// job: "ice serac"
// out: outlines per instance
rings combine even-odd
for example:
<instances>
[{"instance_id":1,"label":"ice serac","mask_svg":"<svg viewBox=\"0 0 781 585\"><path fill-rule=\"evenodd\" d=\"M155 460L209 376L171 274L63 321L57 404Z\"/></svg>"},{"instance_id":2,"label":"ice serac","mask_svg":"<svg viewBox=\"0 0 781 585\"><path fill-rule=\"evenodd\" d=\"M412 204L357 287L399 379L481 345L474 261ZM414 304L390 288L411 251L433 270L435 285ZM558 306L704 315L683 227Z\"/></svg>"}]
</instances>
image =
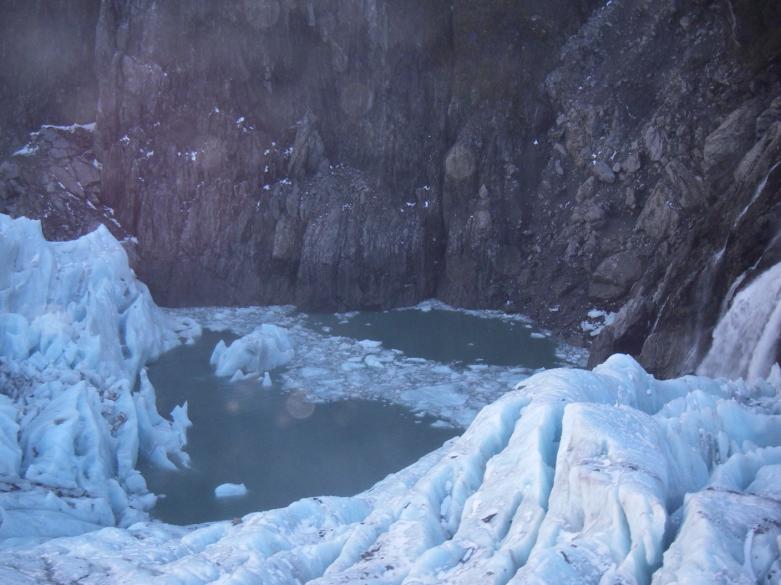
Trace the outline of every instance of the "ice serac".
<instances>
[{"instance_id":1,"label":"ice serac","mask_svg":"<svg viewBox=\"0 0 781 585\"><path fill-rule=\"evenodd\" d=\"M154 500L136 466L140 456L162 465L188 462L183 450L188 422L185 405L174 410L172 422L157 413L154 390L145 375L144 364L183 339L198 334L198 325L188 320L173 320L155 305L146 287L135 278L122 247L104 226L74 241L50 243L44 239L39 221L0 215L0 356L0 538L70 535L107 525L128 525L145 517Z\"/></svg>"},{"instance_id":2,"label":"ice serac","mask_svg":"<svg viewBox=\"0 0 781 585\"><path fill-rule=\"evenodd\" d=\"M781 331L781 262L762 273L736 295L729 308L718 324L713 334L713 344L698 369L699 374L712 376L743 377L749 380L767 377L771 367L776 361L776 352Z\"/></svg>"},{"instance_id":3,"label":"ice serac","mask_svg":"<svg viewBox=\"0 0 781 585\"><path fill-rule=\"evenodd\" d=\"M294 352L290 337L285 329L274 325L263 324L247 335L238 339L229 345L220 340L213 350L210 360L218 376L230 376L235 379L246 379L262 377L271 370L287 363L293 358Z\"/></svg>"},{"instance_id":4,"label":"ice serac","mask_svg":"<svg viewBox=\"0 0 781 585\"><path fill-rule=\"evenodd\" d=\"M779 569L781 454L781 410L777 385L762 380L753 385L692 376L666 381L656 380L628 356L615 355L593 370L557 369L531 376L480 413L464 434L355 498L308 498L283 509L247 515L241 521L186 527L139 523L127 530L108 529L83 537L53 540L38 546L0 552L0 565L34 578L51 571L74 578L83 574L100 583L145 583L151 571L161 582L182 584L243 583L331 585L358 582L387 585L462 584L647 584L776 583Z\"/></svg>"}]
</instances>

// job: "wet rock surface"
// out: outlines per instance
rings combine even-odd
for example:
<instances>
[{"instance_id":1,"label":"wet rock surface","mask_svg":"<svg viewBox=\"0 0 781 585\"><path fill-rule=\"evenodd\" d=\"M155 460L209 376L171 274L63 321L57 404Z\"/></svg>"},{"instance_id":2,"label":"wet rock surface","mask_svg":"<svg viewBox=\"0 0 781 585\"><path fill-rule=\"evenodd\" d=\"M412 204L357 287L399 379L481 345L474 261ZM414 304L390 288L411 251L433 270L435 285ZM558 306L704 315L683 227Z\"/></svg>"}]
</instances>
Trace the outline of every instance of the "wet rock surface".
<instances>
[{"instance_id":1,"label":"wet rock surface","mask_svg":"<svg viewBox=\"0 0 781 585\"><path fill-rule=\"evenodd\" d=\"M436 296L455 305L520 310L574 339L584 315L593 306L619 314L593 343L594 364L614 351L631 352L653 373L666 376L692 370L703 354L731 283L746 269L775 253L779 214L781 118L780 11L776 2L598 2L593 1L465 2L267 0L249 3L161 3L148 0L103 0L96 23L95 63L99 89L94 155L101 165L98 199L138 241L138 271L161 303L172 304L256 304L293 302L309 308L382 308ZM16 213L43 214L42 192L15 186ZM15 171L3 166L5 194ZM89 227L71 219L75 230Z\"/></svg>"}]
</instances>

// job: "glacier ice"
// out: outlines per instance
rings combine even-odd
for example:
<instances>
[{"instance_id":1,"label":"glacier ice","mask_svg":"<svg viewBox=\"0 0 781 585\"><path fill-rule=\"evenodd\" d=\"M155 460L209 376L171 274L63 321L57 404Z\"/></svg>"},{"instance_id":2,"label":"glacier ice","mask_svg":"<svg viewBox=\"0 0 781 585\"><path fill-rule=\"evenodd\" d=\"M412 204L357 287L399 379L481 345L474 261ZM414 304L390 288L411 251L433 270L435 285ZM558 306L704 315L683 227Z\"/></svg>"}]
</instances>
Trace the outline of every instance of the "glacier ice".
<instances>
[{"instance_id":1,"label":"glacier ice","mask_svg":"<svg viewBox=\"0 0 781 585\"><path fill-rule=\"evenodd\" d=\"M188 423L186 404L174 410L170 421L156 411L154 390L146 377L144 365L162 352L200 333L198 324L188 319L173 318L156 307L146 287L135 279L123 248L103 226L73 242L46 242L38 221L0 215L0 352L0 538L28 538L74 534L106 525L127 526L145 517L155 500L135 466L141 456L163 465L186 464L187 456L183 451Z\"/></svg>"},{"instance_id":2,"label":"glacier ice","mask_svg":"<svg viewBox=\"0 0 781 585\"><path fill-rule=\"evenodd\" d=\"M307 498L282 509L246 515L242 520L184 527L142 521L126 529L106 528L88 535L54 539L36 546L19 546L0 551L0 563L9 579L36 579L52 572L88 583L147 583L153 574L158 582L182 584L339 584L357 582L380 584L647 584L778 583L781 512L777 486L781 484L781 412L778 389L763 380L753 385L694 376L657 381L628 356L615 355L593 370L555 369L533 375L480 412L465 433L365 492L349 498Z\"/></svg>"},{"instance_id":3,"label":"glacier ice","mask_svg":"<svg viewBox=\"0 0 781 585\"><path fill-rule=\"evenodd\" d=\"M263 377L271 370L286 364L293 358L294 352L290 337L285 329L272 324L262 324L251 333L236 340L227 346L223 340L219 341L212 354L210 360L218 376L230 376L236 379L245 379Z\"/></svg>"}]
</instances>

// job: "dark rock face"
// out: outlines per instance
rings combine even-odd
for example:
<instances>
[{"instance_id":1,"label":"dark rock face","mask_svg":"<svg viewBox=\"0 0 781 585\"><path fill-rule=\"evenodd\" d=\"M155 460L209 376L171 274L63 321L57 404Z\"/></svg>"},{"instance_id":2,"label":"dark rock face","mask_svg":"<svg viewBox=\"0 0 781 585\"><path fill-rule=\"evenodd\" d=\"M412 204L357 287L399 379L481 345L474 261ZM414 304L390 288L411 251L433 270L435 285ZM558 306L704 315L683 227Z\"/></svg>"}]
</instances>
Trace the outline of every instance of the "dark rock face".
<instances>
[{"instance_id":1,"label":"dark rock face","mask_svg":"<svg viewBox=\"0 0 781 585\"><path fill-rule=\"evenodd\" d=\"M642 273L642 260L634 251L624 251L610 256L601 262L594 272L589 290L590 297L598 301L608 301L623 297L640 277Z\"/></svg>"},{"instance_id":2,"label":"dark rock face","mask_svg":"<svg viewBox=\"0 0 781 585\"><path fill-rule=\"evenodd\" d=\"M316 308L388 307L436 295L454 303L489 306L512 304L523 256L518 240L527 206L519 199L537 179L542 149L532 143L551 120L542 89L546 69L539 64L556 62L556 49L588 12L578 4L537 2L539 10L518 11L512 3L487 4L436 2L274 2L170 5L153 2L104 2L98 29L98 66L101 85L98 125L105 195L123 220L139 236L144 262L139 269L158 299L168 303L294 303Z\"/></svg>"},{"instance_id":3,"label":"dark rock face","mask_svg":"<svg viewBox=\"0 0 781 585\"><path fill-rule=\"evenodd\" d=\"M781 10L775 0L597 2L593 0L468 1L366 0L288 0L157 2L150 0L103 0L97 24L95 59L99 82L95 154L102 165L100 203L115 209L118 222L139 239L139 273L162 303L294 303L311 308L382 308L436 296L455 305L519 310L576 339L585 313L592 307L619 313L593 344L593 363L614 351L632 352L655 374L672 375L695 368L731 283L750 266L767 262L777 248L781 111Z\"/></svg>"},{"instance_id":4,"label":"dark rock face","mask_svg":"<svg viewBox=\"0 0 781 585\"><path fill-rule=\"evenodd\" d=\"M5 0L2 4L2 17L0 21L0 157L9 154L27 142L27 134L44 124L66 124L91 122L95 119L97 88L94 66L95 33L100 0Z\"/></svg>"},{"instance_id":5,"label":"dark rock face","mask_svg":"<svg viewBox=\"0 0 781 585\"><path fill-rule=\"evenodd\" d=\"M104 2L98 30L98 65L101 84L98 123L104 194L143 244L140 272L160 301L168 303L295 303L316 307L384 307L435 295L442 224L439 185L449 91L448 35L450 15L441 2L266 2L238 3Z\"/></svg>"},{"instance_id":6,"label":"dark rock face","mask_svg":"<svg viewBox=\"0 0 781 585\"><path fill-rule=\"evenodd\" d=\"M115 218L113 210L103 203L101 197L100 164L96 159L94 149L94 124L88 125L55 126L47 125L30 135L28 143L0 165L0 213L16 216L26 216L40 219L45 237L50 240L71 240L96 229L100 224L105 224L115 237L126 244L131 260L135 259L132 239Z\"/></svg>"}]
</instances>

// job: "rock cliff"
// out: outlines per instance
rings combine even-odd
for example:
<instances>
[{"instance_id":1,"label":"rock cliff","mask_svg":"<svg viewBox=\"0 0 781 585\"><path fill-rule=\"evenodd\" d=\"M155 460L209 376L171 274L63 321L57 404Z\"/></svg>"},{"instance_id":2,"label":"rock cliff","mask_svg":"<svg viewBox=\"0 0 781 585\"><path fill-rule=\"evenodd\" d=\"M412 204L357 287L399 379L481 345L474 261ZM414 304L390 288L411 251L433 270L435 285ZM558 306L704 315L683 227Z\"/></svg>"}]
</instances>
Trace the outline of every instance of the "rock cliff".
<instances>
[{"instance_id":1,"label":"rock cliff","mask_svg":"<svg viewBox=\"0 0 781 585\"><path fill-rule=\"evenodd\" d=\"M6 0L2 3L0 23L0 156L5 156L27 141L27 133L45 124L65 124L92 122L95 118L97 95L97 82L94 68L95 26L100 8L100 0Z\"/></svg>"},{"instance_id":2,"label":"rock cliff","mask_svg":"<svg viewBox=\"0 0 781 585\"><path fill-rule=\"evenodd\" d=\"M232 304L295 303L308 308L384 308L435 296L456 305L524 311L570 337L585 336L581 323L591 307L618 314L593 342L592 362L616 351L630 352L654 373L667 376L693 370L704 352L732 282L776 257L781 179L781 7L772 0L541 1L285 0L168 3L151 0L102 0L99 12L75 10L96 32L91 64L96 70L97 122L91 154L101 167L97 208L112 209L123 231L138 238L137 270L159 301L168 304ZM7 166L0 169L0 208L29 194Z\"/></svg>"}]
</instances>

